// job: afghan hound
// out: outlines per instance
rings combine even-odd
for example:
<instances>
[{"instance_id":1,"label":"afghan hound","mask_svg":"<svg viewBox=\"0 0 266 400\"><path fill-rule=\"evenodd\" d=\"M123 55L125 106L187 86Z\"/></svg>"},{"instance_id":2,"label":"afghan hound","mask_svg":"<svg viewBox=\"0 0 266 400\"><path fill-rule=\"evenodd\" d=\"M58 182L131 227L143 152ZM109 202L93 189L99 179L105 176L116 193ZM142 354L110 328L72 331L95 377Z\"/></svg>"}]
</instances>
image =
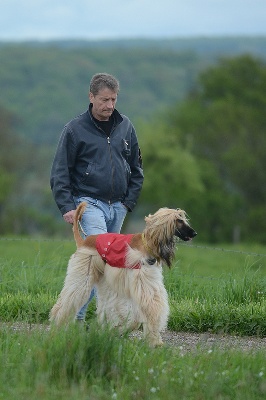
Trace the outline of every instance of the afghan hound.
<instances>
[{"instance_id":1,"label":"afghan hound","mask_svg":"<svg viewBox=\"0 0 266 400\"><path fill-rule=\"evenodd\" d=\"M161 208L155 213L145 218L146 225L142 233L125 235L121 234L106 233L98 235L90 235L83 240L79 231L79 222L87 205L84 201L77 208L73 225L73 232L77 247L76 251L70 258L63 288L56 303L50 313L50 320L57 325L65 323L74 318L77 312L87 300L93 287L96 287L97 297L97 317L100 324L106 323L121 330L130 331L136 329L142 324L144 337L152 347L163 344L160 332L166 328L169 314L168 296L163 282L162 265L165 264L170 267L174 257L176 241L177 237L184 241L190 240L198 234L189 226L185 211L178 209Z\"/></svg>"}]
</instances>

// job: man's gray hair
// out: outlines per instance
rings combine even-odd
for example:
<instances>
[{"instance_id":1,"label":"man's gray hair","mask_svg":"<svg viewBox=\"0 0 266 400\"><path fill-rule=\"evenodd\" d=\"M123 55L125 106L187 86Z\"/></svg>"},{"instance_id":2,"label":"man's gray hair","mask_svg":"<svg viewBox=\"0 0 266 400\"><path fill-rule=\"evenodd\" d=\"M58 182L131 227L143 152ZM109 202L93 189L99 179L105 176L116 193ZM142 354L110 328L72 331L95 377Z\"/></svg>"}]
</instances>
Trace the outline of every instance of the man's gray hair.
<instances>
[{"instance_id":1,"label":"man's gray hair","mask_svg":"<svg viewBox=\"0 0 266 400\"><path fill-rule=\"evenodd\" d=\"M113 76L109 74L105 73L98 73L93 76L90 83L90 91L94 96L98 94L100 90L105 89L103 88L108 88L114 92L117 93L119 92L119 81Z\"/></svg>"}]
</instances>

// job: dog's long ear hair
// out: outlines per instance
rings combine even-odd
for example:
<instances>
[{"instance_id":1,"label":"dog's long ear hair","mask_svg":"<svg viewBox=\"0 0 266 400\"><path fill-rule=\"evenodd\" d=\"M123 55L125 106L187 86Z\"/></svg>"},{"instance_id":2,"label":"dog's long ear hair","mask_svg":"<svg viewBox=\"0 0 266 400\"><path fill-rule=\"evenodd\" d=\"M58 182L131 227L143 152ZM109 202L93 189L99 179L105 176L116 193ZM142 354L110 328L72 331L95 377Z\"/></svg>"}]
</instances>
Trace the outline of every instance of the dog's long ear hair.
<instances>
[{"instance_id":1,"label":"dog's long ear hair","mask_svg":"<svg viewBox=\"0 0 266 400\"><path fill-rule=\"evenodd\" d=\"M145 218L146 226L144 230L144 235L146 240L149 247L152 251L155 257L160 259L164 262L170 267L174 257L175 253L176 236L175 236L177 220L182 219L186 222L186 217L184 211L180 210L165 208L160 208L156 213Z\"/></svg>"}]
</instances>

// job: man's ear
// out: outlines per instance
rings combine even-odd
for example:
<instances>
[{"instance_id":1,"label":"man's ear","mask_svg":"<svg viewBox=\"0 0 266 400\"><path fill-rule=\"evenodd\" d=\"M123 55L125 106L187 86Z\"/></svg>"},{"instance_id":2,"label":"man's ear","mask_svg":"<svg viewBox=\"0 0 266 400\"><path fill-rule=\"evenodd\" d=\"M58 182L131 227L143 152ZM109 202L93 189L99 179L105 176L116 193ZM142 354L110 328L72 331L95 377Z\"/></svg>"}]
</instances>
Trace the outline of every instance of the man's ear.
<instances>
[{"instance_id":1,"label":"man's ear","mask_svg":"<svg viewBox=\"0 0 266 400\"><path fill-rule=\"evenodd\" d=\"M93 95L90 91L88 94L88 95L90 102L93 103L94 96Z\"/></svg>"}]
</instances>

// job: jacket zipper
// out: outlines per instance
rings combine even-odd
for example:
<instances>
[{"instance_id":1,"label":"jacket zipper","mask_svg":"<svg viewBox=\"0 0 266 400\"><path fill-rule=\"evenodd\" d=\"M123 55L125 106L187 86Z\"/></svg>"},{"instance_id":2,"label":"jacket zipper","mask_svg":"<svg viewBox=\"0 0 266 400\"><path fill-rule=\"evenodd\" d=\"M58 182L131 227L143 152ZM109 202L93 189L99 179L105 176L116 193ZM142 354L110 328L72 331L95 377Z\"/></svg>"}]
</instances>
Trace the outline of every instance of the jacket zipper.
<instances>
[{"instance_id":1,"label":"jacket zipper","mask_svg":"<svg viewBox=\"0 0 266 400\"><path fill-rule=\"evenodd\" d=\"M113 127L111 131L109 136L107 136L107 142L109 146L109 151L111 162L111 166L113 167L113 162L112 157L110 142L110 137L113 132L114 131L116 126L114 127ZM112 197L112 193L114 192L113 188L114 176L113 172L113 168L112 169L112 192L110 193L110 197ZM105 134L105 133L100 127L95 124L96 127ZM108 204L109 202L109 206L111 204L111 200L109 198Z\"/></svg>"},{"instance_id":2,"label":"jacket zipper","mask_svg":"<svg viewBox=\"0 0 266 400\"><path fill-rule=\"evenodd\" d=\"M112 180L112 192L110 193L110 197L112 197L113 191L114 174L113 168L113 164L112 155L110 143L110 138L108 135L107 140L109 147L109 151L111 163L111 166L112 170L111 168ZM109 204L110 206L111 202L109 199Z\"/></svg>"}]
</instances>

